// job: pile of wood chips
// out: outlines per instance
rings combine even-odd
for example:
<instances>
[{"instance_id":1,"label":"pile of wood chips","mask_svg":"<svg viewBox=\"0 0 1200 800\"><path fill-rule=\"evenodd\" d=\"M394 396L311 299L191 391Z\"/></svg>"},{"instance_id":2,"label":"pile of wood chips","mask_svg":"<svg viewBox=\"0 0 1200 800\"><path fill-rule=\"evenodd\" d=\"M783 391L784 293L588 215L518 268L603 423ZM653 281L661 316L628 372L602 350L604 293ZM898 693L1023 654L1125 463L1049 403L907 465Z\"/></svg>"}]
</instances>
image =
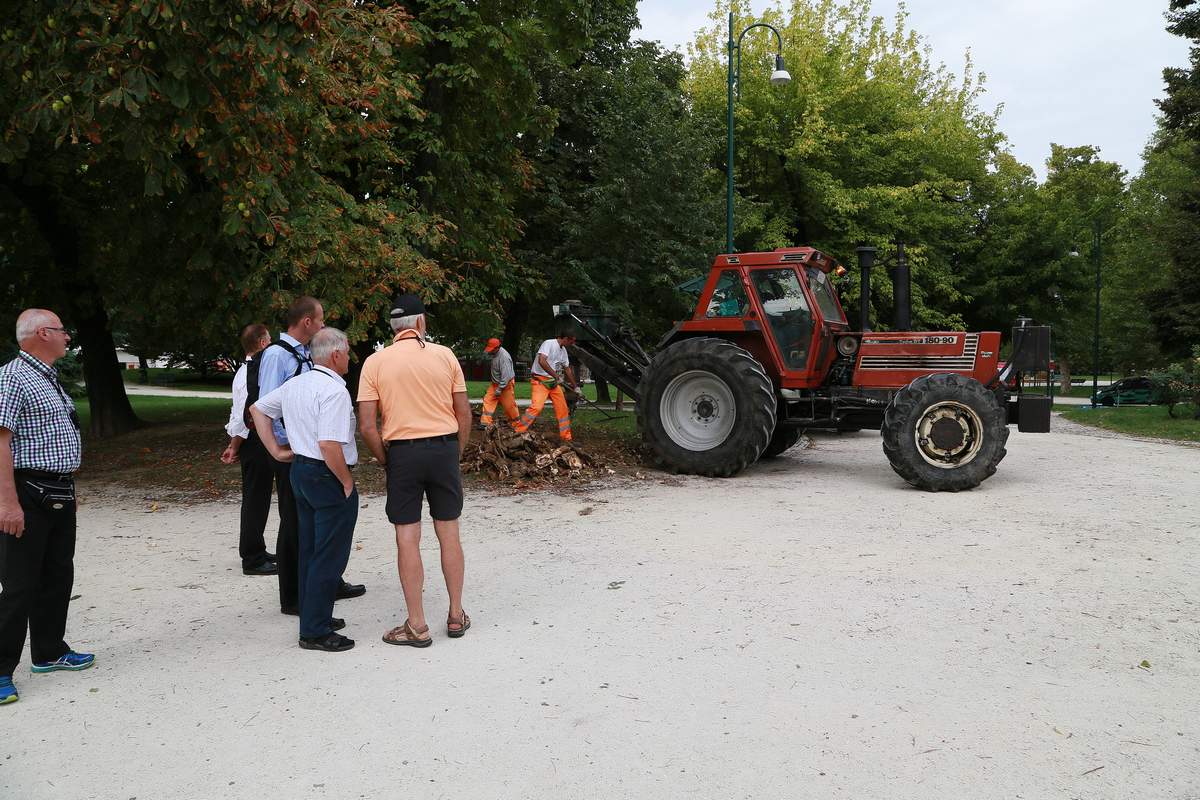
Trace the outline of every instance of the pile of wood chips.
<instances>
[{"instance_id":1,"label":"pile of wood chips","mask_svg":"<svg viewBox=\"0 0 1200 800\"><path fill-rule=\"evenodd\" d=\"M553 444L536 431L518 433L509 428L493 425L473 436L461 460L462 471L466 474L481 473L496 480L524 482L599 476L614 473L587 452L569 442Z\"/></svg>"}]
</instances>

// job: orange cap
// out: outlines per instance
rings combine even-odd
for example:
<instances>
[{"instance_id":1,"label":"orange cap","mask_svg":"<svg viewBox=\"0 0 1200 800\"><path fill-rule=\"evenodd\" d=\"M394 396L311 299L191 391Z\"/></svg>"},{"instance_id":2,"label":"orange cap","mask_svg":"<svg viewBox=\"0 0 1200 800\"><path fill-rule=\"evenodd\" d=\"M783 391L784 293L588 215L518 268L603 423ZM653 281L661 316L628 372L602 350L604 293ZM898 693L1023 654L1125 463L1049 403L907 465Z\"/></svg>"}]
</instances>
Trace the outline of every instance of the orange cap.
<instances>
[{"instance_id":1,"label":"orange cap","mask_svg":"<svg viewBox=\"0 0 1200 800\"><path fill-rule=\"evenodd\" d=\"M489 339L486 344L485 352L490 353L495 351L502 345L499 339L494 337Z\"/></svg>"}]
</instances>

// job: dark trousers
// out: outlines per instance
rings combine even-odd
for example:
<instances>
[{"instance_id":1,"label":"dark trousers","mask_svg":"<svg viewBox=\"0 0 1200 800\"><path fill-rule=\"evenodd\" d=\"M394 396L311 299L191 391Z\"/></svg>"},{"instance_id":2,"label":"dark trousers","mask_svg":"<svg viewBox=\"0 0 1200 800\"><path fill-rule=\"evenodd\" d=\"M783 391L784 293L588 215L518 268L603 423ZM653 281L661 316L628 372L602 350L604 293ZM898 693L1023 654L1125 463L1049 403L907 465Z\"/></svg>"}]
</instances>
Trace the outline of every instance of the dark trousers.
<instances>
[{"instance_id":1,"label":"dark trousers","mask_svg":"<svg viewBox=\"0 0 1200 800\"><path fill-rule=\"evenodd\" d=\"M238 452L242 481L242 496L240 526L239 551L243 568L252 569L268 561L264 534L266 523L269 515L275 472L272 466L273 461L255 432L251 432Z\"/></svg>"},{"instance_id":2,"label":"dark trousers","mask_svg":"<svg viewBox=\"0 0 1200 800\"><path fill-rule=\"evenodd\" d=\"M70 651L64 637L73 580L73 561L76 539L76 512L74 504L59 511L45 511L23 486L19 475L16 480L18 497L25 516L25 528L21 538L0 532L0 676L11 676L19 662L25 639L26 627L30 630L31 660L36 663L54 661Z\"/></svg>"},{"instance_id":3,"label":"dark trousers","mask_svg":"<svg viewBox=\"0 0 1200 800\"><path fill-rule=\"evenodd\" d=\"M348 561L359 504L357 490L346 497L340 481L323 462L297 455L291 470L291 479L295 493L298 518L300 637L318 637L330 633L333 608L342 575Z\"/></svg>"},{"instance_id":4,"label":"dark trousers","mask_svg":"<svg viewBox=\"0 0 1200 800\"><path fill-rule=\"evenodd\" d=\"M298 607L298 560L299 556L296 501L290 475L293 464L280 462L271 459L271 466L274 473L279 517L279 525L276 552L279 584L280 608L293 609Z\"/></svg>"}]
</instances>

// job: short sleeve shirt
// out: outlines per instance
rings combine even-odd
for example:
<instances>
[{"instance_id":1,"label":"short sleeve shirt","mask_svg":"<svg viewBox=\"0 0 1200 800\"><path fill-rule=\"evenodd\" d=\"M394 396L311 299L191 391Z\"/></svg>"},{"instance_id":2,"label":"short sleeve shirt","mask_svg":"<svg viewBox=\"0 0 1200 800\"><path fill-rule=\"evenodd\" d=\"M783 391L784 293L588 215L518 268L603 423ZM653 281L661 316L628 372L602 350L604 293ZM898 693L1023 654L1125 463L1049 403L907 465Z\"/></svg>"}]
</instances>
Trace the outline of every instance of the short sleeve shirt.
<instances>
[{"instance_id":1,"label":"short sleeve shirt","mask_svg":"<svg viewBox=\"0 0 1200 800\"><path fill-rule=\"evenodd\" d=\"M319 445L320 441L336 442L341 445L347 465L357 464L358 457L355 436L356 426L352 403L343 378L328 368L318 365L311 370L286 382L277 389L260 398L253 406L276 421L282 418L289 434L289 444L293 452L313 459L324 460Z\"/></svg>"},{"instance_id":2,"label":"short sleeve shirt","mask_svg":"<svg viewBox=\"0 0 1200 800\"><path fill-rule=\"evenodd\" d=\"M308 347L283 331L278 340L289 343L302 358L299 359L285 348L273 345L268 347L256 357L260 359L259 374L259 398L276 389L295 375L298 368L302 374L312 368L311 356ZM289 443L289 436L277 420L274 425L274 430L277 441L282 445Z\"/></svg>"},{"instance_id":3,"label":"short sleeve shirt","mask_svg":"<svg viewBox=\"0 0 1200 800\"><path fill-rule=\"evenodd\" d=\"M230 416L225 429L229 436L244 439L249 438L249 432L244 420L245 403L248 398L247 375L247 366L248 360L240 366L235 374L232 385L232 402Z\"/></svg>"},{"instance_id":4,"label":"short sleeve shirt","mask_svg":"<svg viewBox=\"0 0 1200 800\"><path fill-rule=\"evenodd\" d=\"M556 338L543 341L538 351L538 356L545 355L552 368L556 372L569 366L569 358L566 348L559 344ZM550 377L541 366L540 359L535 357L531 373L545 377Z\"/></svg>"},{"instance_id":5,"label":"short sleeve shirt","mask_svg":"<svg viewBox=\"0 0 1200 800\"><path fill-rule=\"evenodd\" d=\"M0 369L0 426L12 432L11 445L14 469L25 469L59 473L73 473L79 468L81 456L81 436L73 420L74 404L59 384L56 369L24 351Z\"/></svg>"},{"instance_id":6,"label":"short sleeve shirt","mask_svg":"<svg viewBox=\"0 0 1200 800\"><path fill-rule=\"evenodd\" d=\"M453 393L466 391L465 377L459 363L451 348L418 339L415 331L406 330L399 333L392 344L368 357L364 363L359 382L358 401L377 401L382 418L382 437L388 441L424 438L457 433L459 426L453 404Z\"/></svg>"}]
</instances>

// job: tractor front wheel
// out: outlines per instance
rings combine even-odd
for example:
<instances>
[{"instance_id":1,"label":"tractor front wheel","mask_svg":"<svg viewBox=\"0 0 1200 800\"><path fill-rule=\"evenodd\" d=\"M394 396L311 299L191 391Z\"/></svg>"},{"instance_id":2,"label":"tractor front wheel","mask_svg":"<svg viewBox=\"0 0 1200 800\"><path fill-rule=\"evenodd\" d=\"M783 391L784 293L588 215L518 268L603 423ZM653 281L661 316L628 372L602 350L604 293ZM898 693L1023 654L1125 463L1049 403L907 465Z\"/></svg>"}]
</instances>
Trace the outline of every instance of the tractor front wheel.
<instances>
[{"instance_id":1,"label":"tractor front wheel","mask_svg":"<svg viewBox=\"0 0 1200 800\"><path fill-rule=\"evenodd\" d=\"M996 472L996 466L1005 455L1008 430L1005 410L992 393L976 380L955 374L935 374L918 378L895 394L885 413L882 434L884 451L895 472L912 485L930 491L959 491L973 488Z\"/></svg>"},{"instance_id":2,"label":"tractor front wheel","mask_svg":"<svg viewBox=\"0 0 1200 800\"><path fill-rule=\"evenodd\" d=\"M756 461L770 443L776 420L776 399L773 384L760 363L746 350L724 339L697 338L679 341L657 354L643 379L637 409L638 426L657 464L671 471L717 477L730 477Z\"/></svg>"},{"instance_id":3,"label":"tractor front wheel","mask_svg":"<svg viewBox=\"0 0 1200 800\"><path fill-rule=\"evenodd\" d=\"M802 436L801 428L793 426L783 426L778 424L766 448L761 454L760 459L767 459L779 456L797 444Z\"/></svg>"}]
</instances>

